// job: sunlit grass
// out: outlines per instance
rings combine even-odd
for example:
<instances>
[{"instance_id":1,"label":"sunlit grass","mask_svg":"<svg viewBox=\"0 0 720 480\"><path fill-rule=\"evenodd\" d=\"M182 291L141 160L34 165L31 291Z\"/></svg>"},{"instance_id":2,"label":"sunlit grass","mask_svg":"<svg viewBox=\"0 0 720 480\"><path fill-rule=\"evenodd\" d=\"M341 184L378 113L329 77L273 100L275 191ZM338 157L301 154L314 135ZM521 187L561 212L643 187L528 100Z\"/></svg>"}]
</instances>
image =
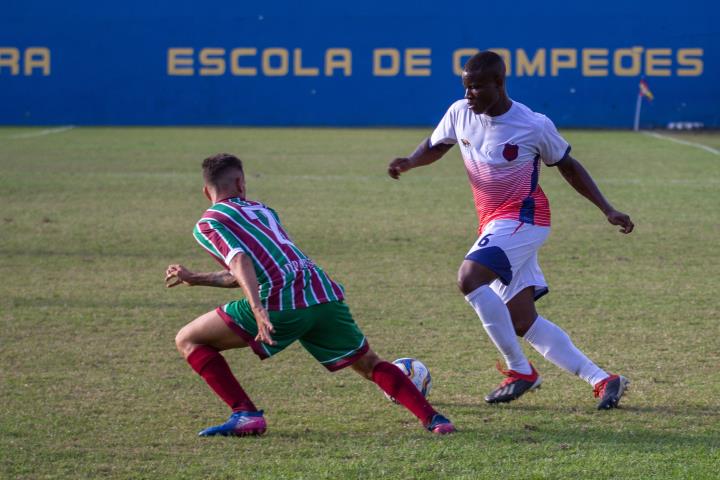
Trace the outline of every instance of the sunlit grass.
<instances>
[{"instance_id":1,"label":"sunlit grass","mask_svg":"<svg viewBox=\"0 0 720 480\"><path fill-rule=\"evenodd\" d=\"M455 286L456 269L475 236L476 223L466 176L455 149L435 165L409 173L396 183L384 174L389 159L410 152L428 131L395 129L114 129L86 128L33 138L12 138L31 129L0 129L0 478L551 478L714 478L720 461L720 348L720 303L715 292L720 264L720 161L709 152L627 132L564 131L574 150L616 207L631 214L638 228L630 237L617 233L591 204L573 192L554 169L544 167L540 181L553 207L553 232L540 258L552 293L538 303L539 312L567 329L577 345L608 370L625 374L633 383L620 411L597 412L590 387L528 352L546 380L542 390L508 406L488 407L481 397L500 380L493 366L498 355ZM248 350L225 354L248 392L268 416L268 435L258 439L198 439L195 432L226 417L226 409L175 352L174 333L186 322L241 293L233 290L198 288L164 289L163 270L172 261L205 271L217 266L191 238L191 228L206 206L199 171L200 160L217 151L235 152L245 160L250 196L274 207L299 245L347 289L349 306L374 349L387 359L414 355L429 365L435 384L430 398L461 430L450 438L433 438L405 411L389 403L375 386L348 370L330 375L297 345L261 364ZM718 135L708 135L708 145L718 145Z\"/></svg>"}]
</instances>

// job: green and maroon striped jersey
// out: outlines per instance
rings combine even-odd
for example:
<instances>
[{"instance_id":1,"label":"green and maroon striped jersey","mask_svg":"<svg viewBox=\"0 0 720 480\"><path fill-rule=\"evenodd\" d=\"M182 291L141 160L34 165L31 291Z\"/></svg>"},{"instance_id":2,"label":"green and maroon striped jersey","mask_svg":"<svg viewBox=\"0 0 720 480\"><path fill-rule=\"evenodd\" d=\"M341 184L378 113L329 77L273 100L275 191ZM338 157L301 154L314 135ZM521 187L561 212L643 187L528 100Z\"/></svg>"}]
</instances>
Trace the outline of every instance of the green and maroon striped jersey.
<instances>
[{"instance_id":1,"label":"green and maroon striped jersey","mask_svg":"<svg viewBox=\"0 0 720 480\"><path fill-rule=\"evenodd\" d=\"M344 299L343 287L334 281L296 246L285 231L275 211L261 203L233 197L214 204L203 215L194 228L194 237L226 270L232 258L239 253L246 253L253 262L259 285L259 295L266 309L273 311L304 308L309 306Z\"/></svg>"}]
</instances>

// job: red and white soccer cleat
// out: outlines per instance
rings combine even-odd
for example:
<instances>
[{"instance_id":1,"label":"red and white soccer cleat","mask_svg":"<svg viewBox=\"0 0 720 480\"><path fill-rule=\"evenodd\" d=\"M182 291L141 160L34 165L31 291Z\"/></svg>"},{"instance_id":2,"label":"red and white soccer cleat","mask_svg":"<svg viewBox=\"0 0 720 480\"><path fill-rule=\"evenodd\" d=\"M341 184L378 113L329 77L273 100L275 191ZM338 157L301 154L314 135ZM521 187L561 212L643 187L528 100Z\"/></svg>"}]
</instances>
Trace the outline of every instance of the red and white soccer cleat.
<instances>
[{"instance_id":1,"label":"red and white soccer cleat","mask_svg":"<svg viewBox=\"0 0 720 480\"><path fill-rule=\"evenodd\" d=\"M597 406L598 410L617 408L620 400L630 383L628 379L620 375L610 375L610 376L596 384L594 388L594 396L601 399Z\"/></svg>"},{"instance_id":2,"label":"red and white soccer cleat","mask_svg":"<svg viewBox=\"0 0 720 480\"><path fill-rule=\"evenodd\" d=\"M527 392L531 391L540 387L542 380L538 373L531 364L531 374L522 374L512 370L504 370L498 361L496 367L501 373L507 377L498 387L485 397L486 403L503 403L512 401L518 398Z\"/></svg>"}]
</instances>

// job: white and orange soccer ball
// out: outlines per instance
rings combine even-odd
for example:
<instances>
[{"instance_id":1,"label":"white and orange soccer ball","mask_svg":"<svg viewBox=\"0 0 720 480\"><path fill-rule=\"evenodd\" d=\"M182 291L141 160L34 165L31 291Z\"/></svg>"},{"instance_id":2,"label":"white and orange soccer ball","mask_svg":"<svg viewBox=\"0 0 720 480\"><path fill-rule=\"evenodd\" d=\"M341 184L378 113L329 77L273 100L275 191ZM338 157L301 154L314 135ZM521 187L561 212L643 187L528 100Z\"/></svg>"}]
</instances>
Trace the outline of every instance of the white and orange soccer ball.
<instances>
[{"instance_id":1,"label":"white and orange soccer ball","mask_svg":"<svg viewBox=\"0 0 720 480\"><path fill-rule=\"evenodd\" d=\"M422 394L427 398L432 386L432 381L430 373L427 367L419 360L412 358L401 358L391 362L405 374ZM397 404L397 401L389 395L385 394L387 398Z\"/></svg>"}]
</instances>

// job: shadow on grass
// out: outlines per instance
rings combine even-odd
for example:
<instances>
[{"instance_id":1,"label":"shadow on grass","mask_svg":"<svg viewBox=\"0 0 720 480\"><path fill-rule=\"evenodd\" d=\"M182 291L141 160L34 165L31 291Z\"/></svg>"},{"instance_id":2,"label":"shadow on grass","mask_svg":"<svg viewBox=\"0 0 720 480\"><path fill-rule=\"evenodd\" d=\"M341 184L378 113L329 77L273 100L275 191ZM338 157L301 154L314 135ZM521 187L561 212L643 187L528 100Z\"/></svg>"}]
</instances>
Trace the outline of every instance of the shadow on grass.
<instances>
[{"instance_id":1,"label":"shadow on grass","mask_svg":"<svg viewBox=\"0 0 720 480\"><path fill-rule=\"evenodd\" d=\"M681 451L690 449L713 450L720 447L720 438L716 435L707 433L699 434L690 434L653 430L645 428L629 428L622 430L601 429L594 428L585 430L577 428L547 427L536 428L532 431L514 430L500 431L496 428L489 430L471 427L459 432L477 435L482 442L482 436L488 436L493 443L504 442L512 443L519 442L535 443L548 445L563 449L572 447L581 449L612 448L621 448L636 452L653 452L659 450Z\"/></svg>"},{"instance_id":2,"label":"shadow on grass","mask_svg":"<svg viewBox=\"0 0 720 480\"><path fill-rule=\"evenodd\" d=\"M695 416L702 417L715 416L720 417L720 405L716 407L704 405L696 405L686 404L681 408L674 406L635 406L631 405L623 407L623 410L630 412L641 413L650 413L665 416ZM720 431L720 418L718 420L718 428Z\"/></svg>"},{"instance_id":3,"label":"shadow on grass","mask_svg":"<svg viewBox=\"0 0 720 480\"><path fill-rule=\"evenodd\" d=\"M581 405L556 405L552 406L544 405L531 405L519 403L513 403L489 405L479 398L477 403L461 402L432 402L434 406L444 409L470 409L474 412L481 413L489 413L501 411L507 412L514 411L526 413L540 413L545 412L549 414L584 414L597 412L593 404ZM675 416L679 417L686 416L707 418L709 416L720 416L720 407L701 405L686 404L681 407L660 405L652 406L636 406L627 403L619 406L616 411L638 414L651 414L663 416Z\"/></svg>"},{"instance_id":4,"label":"shadow on grass","mask_svg":"<svg viewBox=\"0 0 720 480\"><path fill-rule=\"evenodd\" d=\"M591 428L565 427L562 423L556 422L551 425L535 427L529 430L525 427L498 428L497 424L491 427L459 425L457 433L441 438L419 428L416 433L404 431L400 434L391 435L363 430L339 429L306 429L302 431L289 431L275 430L268 432L267 436L293 442L297 441L308 442L325 446L330 438L335 443L372 444L382 437L385 448L405 445L409 441L450 441L454 445L467 445L468 437L472 437L472 444L492 443L496 447L505 444L509 447L519 444L537 444L540 448L562 450L569 449L590 450L623 449L627 452L655 452L662 450L676 452L690 449L711 451L720 448L720 437L709 433L688 434L643 428L627 428L620 430Z\"/></svg>"}]
</instances>

